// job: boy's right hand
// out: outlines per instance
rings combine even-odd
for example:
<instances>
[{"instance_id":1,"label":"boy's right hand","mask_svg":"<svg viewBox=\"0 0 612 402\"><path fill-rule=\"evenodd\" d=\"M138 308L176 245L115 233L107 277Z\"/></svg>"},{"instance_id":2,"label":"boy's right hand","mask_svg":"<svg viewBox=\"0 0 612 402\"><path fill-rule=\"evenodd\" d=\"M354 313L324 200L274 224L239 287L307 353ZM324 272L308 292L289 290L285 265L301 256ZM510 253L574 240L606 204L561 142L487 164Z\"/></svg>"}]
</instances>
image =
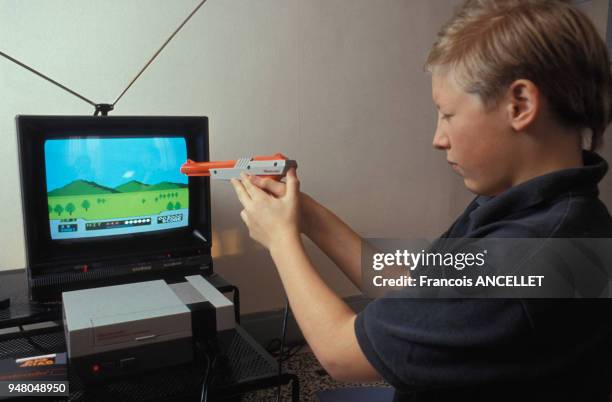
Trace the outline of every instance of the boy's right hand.
<instances>
[{"instance_id":1,"label":"boy's right hand","mask_svg":"<svg viewBox=\"0 0 612 402\"><path fill-rule=\"evenodd\" d=\"M268 178L262 178L258 176L251 176L251 182L261 189L265 190L270 194L278 198L284 196L286 189L286 183L278 181Z\"/></svg>"},{"instance_id":2,"label":"boy's right hand","mask_svg":"<svg viewBox=\"0 0 612 402\"><path fill-rule=\"evenodd\" d=\"M263 178L258 176L251 176L251 183L275 197L283 197L286 191L286 183L267 178ZM301 201L300 203L301 227L304 234L308 235L308 230L309 224L307 217L310 215L304 212L310 207L310 197L301 192L299 194Z\"/></svg>"}]
</instances>

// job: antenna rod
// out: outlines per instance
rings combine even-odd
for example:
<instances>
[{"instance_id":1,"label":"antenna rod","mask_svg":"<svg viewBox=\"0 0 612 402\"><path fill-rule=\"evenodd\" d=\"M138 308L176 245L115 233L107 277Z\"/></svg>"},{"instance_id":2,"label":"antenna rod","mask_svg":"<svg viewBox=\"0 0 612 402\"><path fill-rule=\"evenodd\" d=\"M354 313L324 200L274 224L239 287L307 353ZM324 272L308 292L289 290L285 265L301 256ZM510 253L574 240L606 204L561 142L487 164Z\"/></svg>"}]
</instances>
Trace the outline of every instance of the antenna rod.
<instances>
[{"instance_id":1,"label":"antenna rod","mask_svg":"<svg viewBox=\"0 0 612 402\"><path fill-rule=\"evenodd\" d=\"M83 96L61 84L47 76L30 67L16 59L1 51L0 52L0 56L1 56L18 65L35 74L53 84L75 96L95 107L96 103Z\"/></svg>"},{"instance_id":2,"label":"antenna rod","mask_svg":"<svg viewBox=\"0 0 612 402\"><path fill-rule=\"evenodd\" d=\"M202 0L196 7L179 26L149 60L128 85L118 97L112 104L113 108L127 91L142 74L161 52L166 46L183 27L202 6L207 0Z\"/></svg>"}]
</instances>

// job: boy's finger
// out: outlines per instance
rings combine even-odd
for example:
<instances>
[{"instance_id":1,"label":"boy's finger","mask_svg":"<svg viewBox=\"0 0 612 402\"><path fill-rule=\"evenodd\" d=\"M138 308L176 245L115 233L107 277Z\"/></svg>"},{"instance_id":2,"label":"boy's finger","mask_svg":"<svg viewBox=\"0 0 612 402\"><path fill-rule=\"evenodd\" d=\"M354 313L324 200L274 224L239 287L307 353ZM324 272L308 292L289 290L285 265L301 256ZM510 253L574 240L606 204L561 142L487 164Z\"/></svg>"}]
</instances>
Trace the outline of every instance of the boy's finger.
<instances>
[{"instance_id":1,"label":"boy's finger","mask_svg":"<svg viewBox=\"0 0 612 402\"><path fill-rule=\"evenodd\" d=\"M248 226L248 217L247 213L245 209L243 209L240 214L240 216L244 223Z\"/></svg>"},{"instance_id":2,"label":"boy's finger","mask_svg":"<svg viewBox=\"0 0 612 402\"><path fill-rule=\"evenodd\" d=\"M241 175L241 182L248 193L251 199L258 197L259 197L265 193L251 182L251 177L243 173Z\"/></svg>"},{"instance_id":3,"label":"boy's finger","mask_svg":"<svg viewBox=\"0 0 612 402\"><path fill-rule=\"evenodd\" d=\"M255 176L251 178L251 182L256 186L273 194L277 196L282 196L285 191L285 184L269 178L262 179L262 178Z\"/></svg>"},{"instance_id":4,"label":"boy's finger","mask_svg":"<svg viewBox=\"0 0 612 402\"><path fill-rule=\"evenodd\" d=\"M236 179L231 179L231 182L233 186L238 198L242 205L246 208L247 204L248 204L252 201L247 191L244 187L241 181L240 181Z\"/></svg>"},{"instance_id":5,"label":"boy's finger","mask_svg":"<svg viewBox=\"0 0 612 402\"><path fill-rule=\"evenodd\" d=\"M293 196L297 195L299 191L299 185L300 185L296 172L295 168L290 168L287 173L286 178L287 176L287 193Z\"/></svg>"}]
</instances>

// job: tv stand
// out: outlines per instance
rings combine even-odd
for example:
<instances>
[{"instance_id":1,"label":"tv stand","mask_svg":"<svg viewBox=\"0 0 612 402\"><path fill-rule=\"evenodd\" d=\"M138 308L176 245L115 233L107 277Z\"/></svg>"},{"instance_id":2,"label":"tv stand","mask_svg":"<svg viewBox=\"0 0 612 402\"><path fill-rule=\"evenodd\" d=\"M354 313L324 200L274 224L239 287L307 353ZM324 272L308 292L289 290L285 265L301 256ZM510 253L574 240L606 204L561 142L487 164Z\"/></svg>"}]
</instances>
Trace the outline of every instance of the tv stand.
<instances>
[{"instance_id":1,"label":"tv stand","mask_svg":"<svg viewBox=\"0 0 612 402\"><path fill-rule=\"evenodd\" d=\"M276 362L242 327L238 326L219 342L219 352L224 358L224 363L213 376L209 392L210 400L238 400L242 394L280 385L291 384L291 402L299 402L299 379L295 374L284 372L279 376ZM111 381L92 387L86 387L73 372L69 370L70 394L66 401L74 402L112 399L127 402L137 401L160 402L170 400L193 401L199 400L203 367L197 363L173 367L169 367L137 376ZM11 337L0 335L0 359L19 357L25 354L34 355L54 353L60 353L65 351L64 335L62 330L46 328L41 330L34 330L25 335L15 335ZM32 350L32 345L36 346L37 350Z\"/></svg>"},{"instance_id":2,"label":"tv stand","mask_svg":"<svg viewBox=\"0 0 612 402\"><path fill-rule=\"evenodd\" d=\"M296 375L286 372L278 376L277 362L238 324L235 329L219 340L219 351L224 357L224 364L211 383L210 396L212 400L232 398L236 398L245 393L281 385L291 384L293 402L299 402L299 380ZM148 372L143 375L109 382L91 389L84 386L80 380L70 373L70 395L67 400L76 402L103 399L107 396L126 402L134 401L199 400L202 372L203 368L195 364L166 368L158 372ZM66 351L63 329L56 326L28 330L24 332L0 334L0 359L51 353L60 353ZM0 272L0 294L11 297L14 302L11 309L28 304L27 297L27 282L25 270ZM10 327L52 320L55 313L62 311L58 304L47 306L33 303L32 310L40 309L42 313L13 319L7 326L0 310L0 329ZM216 273L205 276L207 280L223 293L233 292L236 317L239 317L239 290ZM32 345L37 345L37 349L32 351Z\"/></svg>"}]
</instances>

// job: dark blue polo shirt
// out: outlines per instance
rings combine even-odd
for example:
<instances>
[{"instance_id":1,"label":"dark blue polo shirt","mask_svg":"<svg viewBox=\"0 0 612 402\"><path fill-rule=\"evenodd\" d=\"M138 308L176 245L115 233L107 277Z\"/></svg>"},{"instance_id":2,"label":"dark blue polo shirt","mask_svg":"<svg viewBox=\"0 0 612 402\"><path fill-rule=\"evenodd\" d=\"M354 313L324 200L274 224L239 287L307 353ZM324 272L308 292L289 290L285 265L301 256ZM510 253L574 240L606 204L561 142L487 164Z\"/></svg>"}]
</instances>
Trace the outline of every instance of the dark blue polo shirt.
<instances>
[{"instance_id":1,"label":"dark blue polo shirt","mask_svg":"<svg viewBox=\"0 0 612 402\"><path fill-rule=\"evenodd\" d=\"M607 300L443 299L379 298L373 301L358 315L355 325L356 336L365 355L373 366L396 390L396 401L536 401L540 402L553 401L608 402L609 369L612 365L612 304ZM514 187L495 197L477 197L442 237L455 238L467 237L484 238L612 237L612 217L598 197L598 183L607 172L607 163L594 153L584 152L584 167L559 171L538 177Z\"/></svg>"}]
</instances>

